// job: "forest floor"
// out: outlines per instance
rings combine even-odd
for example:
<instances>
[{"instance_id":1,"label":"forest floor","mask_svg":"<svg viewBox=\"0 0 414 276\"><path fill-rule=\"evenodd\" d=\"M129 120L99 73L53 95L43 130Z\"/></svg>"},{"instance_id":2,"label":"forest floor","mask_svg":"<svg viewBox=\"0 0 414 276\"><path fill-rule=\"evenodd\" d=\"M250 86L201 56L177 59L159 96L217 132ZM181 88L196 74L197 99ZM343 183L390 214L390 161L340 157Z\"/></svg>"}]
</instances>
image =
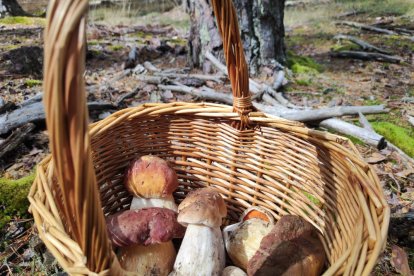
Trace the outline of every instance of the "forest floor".
<instances>
[{"instance_id":1,"label":"forest floor","mask_svg":"<svg viewBox=\"0 0 414 276\"><path fill-rule=\"evenodd\" d=\"M365 105L384 104L391 112L384 114L366 115L375 130L414 158L414 128L410 120L414 115L414 5L404 1L385 10L371 9L367 6L331 4L292 7L286 9L286 43L288 54L287 84L281 89L285 97L294 104L317 108L325 106ZM137 18L125 17L107 10L92 11L88 28L88 47L85 78L89 93L88 101L103 101L112 105L110 109L94 112L91 116L91 122L101 119L118 109L148 102L199 101L198 97L159 89L156 85L137 78L140 70L151 70L135 66L149 61L162 72L188 73L186 41L189 21L188 16L177 7L171 11L161 14L154 13ZM404 260L404 252L413 270L414 262L414 165L408 162L396 152L386 149L380 151L350 136L361 155L373 165L380 178L392 215L387 247L374 270L373 275L397 275L403 268L396 262ZM43 48L43 32L46 21L42 18L0 18L0 101L13 103L8 111L18 108L25 101L42 92ZM60 271L55 261L36 237L31 216L25 212L9 210L8 219L0 220L0 274L56 274ZM49 153L44 121L37 121L29 137L14 150L0 159L0 185L26 185L32 181L35 167ZM334 52L358 49L354 44L334 38L338 34L351 35L385 50L401 58L400 62L394 63L333 57ZM407 32L389 35L366 31L334 23L340 21L352 21L392 30L403 29ZM205 85L230 94L229 82L219 86L211 81L202 81L184 78L180 81L190 86ZM139 54L133 70L125 73L128 57L135 46ZM255 80L269 84L273 82L273 72L267 68ZM358 124L357 117L347 116L344 120ZM10 133L0 135L0 145L5 141ZM0 211L9 209L3 206L0 190ZM193 69L191 73L203 73ZM351 11L355 14L342 14Z\"/></svg>"}]
</instances>

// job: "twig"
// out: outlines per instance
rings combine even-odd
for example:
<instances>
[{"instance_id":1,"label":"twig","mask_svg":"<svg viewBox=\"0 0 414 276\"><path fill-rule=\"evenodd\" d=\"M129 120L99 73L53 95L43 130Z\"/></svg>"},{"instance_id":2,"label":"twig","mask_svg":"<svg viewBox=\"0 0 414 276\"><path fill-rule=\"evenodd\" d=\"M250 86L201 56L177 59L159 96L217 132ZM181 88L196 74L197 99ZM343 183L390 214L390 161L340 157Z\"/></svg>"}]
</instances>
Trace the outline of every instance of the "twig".
<instances>
[{"instance_id":1,"label":"twig","mask_svg":"<svg viewBox=\"0 0 414 276\"><path fill-rule=\"evenodd\" d=\"M159 69L152 64L151 62L147 61L146 60L143 64L144 67L148 70L152 72L160 72L160 69Z\"/></svg>"},{"instance_id":2,"label":"twig","mask_svg":"<svg viewBox=\"0 0 414 276\"><path fill-rule=\"evenodd\" d=\"M379 52L380 53L389 55L393 54L391 52L377 47L369 43L359 39L353 36L340 34L335 36L334 35L334 39L341 40L348 40L359 46L364 50Z\"/></svg>"},{"instance_id":3,"label":"twig","mask_svg":"<svg viewBox=\"0 0 414 276\"><path fill-rule=\"evenodd\" d=\"M330 55L334 57L343 58L351 58L363 60L373 60L385 62L395 63L399 63L403 61L401 57L382 54L380 53L365 52L359 51L341 51L339 52L331 52Z\"/></svg>"},{"instance_id":4,"label":"twig","mask_svg":"<svg viewBox=\"0 0 414 276\"><path fill-rule=\"evenodd\" d=\"M408 122L412 125L414 126L414 117L413 116L409 116L408 114Z\"/></svg>"},{"instance_id":5,"label":"twig","mask_svg":"<svg viewBox=\"0 0 414 276\"><path fill-rule=\"evenodd\" d=\"M359 23L355 22L347 21L339 21L341 22L336 22L336 25L343 25L370 31L380 33L391 35L397 34L396 32L389 30L372 26Z\"/></svg>"},{"instance_id":6,"label":"twig","mask_svg":"<svg viewBox=\"0 0 414 276\"><path fill-rule=\"evenodd\" d=\"M363 127L365 129L372 132L375 132L370 124L364 115L360 112L358 113L359 117L359 121L360 123Z\"/></svg>"}]
</instances>

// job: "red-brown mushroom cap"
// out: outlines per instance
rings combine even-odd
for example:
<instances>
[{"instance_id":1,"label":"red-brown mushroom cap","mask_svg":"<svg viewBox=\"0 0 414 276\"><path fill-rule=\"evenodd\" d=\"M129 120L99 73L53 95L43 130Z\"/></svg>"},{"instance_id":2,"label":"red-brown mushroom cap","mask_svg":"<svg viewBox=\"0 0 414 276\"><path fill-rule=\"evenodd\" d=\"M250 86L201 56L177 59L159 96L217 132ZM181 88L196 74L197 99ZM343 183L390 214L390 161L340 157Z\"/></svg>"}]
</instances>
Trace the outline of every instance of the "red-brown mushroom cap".
<instances>
[{"instance_id":1,"label":"red-brown mushroom cap","mask_svg":"<svg viewBox=\"0 0 414 276\"><path fill-rule=\"evenodd\" d=\"M124 183L129 192L139 197L148 198L163 198L173 194L172 193L178 188L178 179L175 171L168 163L168 162L156 156L149 155L145 155L131 162L131 164L127 170Z\"/></svg>"},{"instance_id":2,"label":"red-brown mushroom cap","mask_svg":"<svg viewBox=\"0 0 414 276\"><path fill-rule=\"evenodd\" d=\"M212 188L204 188L191 191L187 196L181 203L178 207L179 214L177 219L179 223L185 226L189 224L200 224L205 225L211 227L218 227L222 224L222 220L227 214L227 208L225 203L223 199L219 193Z\"/></svg>"},{"instance_id":3,"label":"red-brown mushroom cap","mask_svg":"<svg viewBox=\"0 0 414 276\"><path fill-rule=\"evenodd\" d=\"M107 229L108 233L113 245L122 247L135 244L146 245L156 244L169 241L174 238L182 238L185 232L185 228L177 222L177 213L169 209L163 208L145 208L137 210L128 210L106 217Z\"/></svg>"}]
</instances>

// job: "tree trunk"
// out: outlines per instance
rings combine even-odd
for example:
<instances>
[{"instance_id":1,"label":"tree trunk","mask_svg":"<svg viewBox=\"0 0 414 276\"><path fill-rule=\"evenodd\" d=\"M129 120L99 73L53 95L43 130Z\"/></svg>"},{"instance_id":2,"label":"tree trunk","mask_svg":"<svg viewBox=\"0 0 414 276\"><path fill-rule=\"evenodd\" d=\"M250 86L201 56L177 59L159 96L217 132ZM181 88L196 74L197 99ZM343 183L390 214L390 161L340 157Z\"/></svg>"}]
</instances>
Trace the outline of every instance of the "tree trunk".
<instances>
[{"instance_id":1,"label":"tree trunk","mask_svg":"<svg viewBox=\"0 0 414 276\"><path fill-rule=\"evenodd\" d=\"M7 16L12 16L27 15L26 13L17 2L16 0L0 0L0 18Z\"/></svg>"},{"instance_id":2,"label":"tree trunk","mask_svg":"<svg viewBox=\"0 0 414 276\"><path fill-rule=\"evenodd\" d=\"M251 74L257 74L261 65L272 65L276 62L285 63L284 30L283 20L284 14L284 0L234 0L234 4L236 8L238 16L241 35L247 61ZM189 59L192 67L202 67L205 72L210 71L211 65L205 60L204 55L208 50L223 61L222 43L215 21L212 8L209 0L186 0L185 4L187 11L190 15L190 20L191 24L189 42Z\"/></svg>"}]
</instances>

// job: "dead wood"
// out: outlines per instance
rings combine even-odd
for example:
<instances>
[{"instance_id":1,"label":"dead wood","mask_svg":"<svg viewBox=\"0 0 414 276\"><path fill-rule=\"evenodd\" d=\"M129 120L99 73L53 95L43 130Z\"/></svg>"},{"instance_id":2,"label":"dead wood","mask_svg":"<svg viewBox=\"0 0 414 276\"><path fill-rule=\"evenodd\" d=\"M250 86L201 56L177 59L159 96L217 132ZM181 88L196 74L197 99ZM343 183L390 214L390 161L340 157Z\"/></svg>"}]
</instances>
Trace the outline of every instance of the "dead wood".
<instances>
[{"instance_id":1,"label":"dead wood","mask_svg":"<svg viewBox=\"0 0 414 276\"><path fill-rule=\"evenodd\" d=\"M376 133L360 127L356 126L352 124L336 118L332 118L321 121L319 125L322 127L333 130L341 134L350 135L359 139L367 144L375 147L380 150L386 148L387 144L384 137Z\"/></svg>"},{"instance_id":2,"label":"dead wood","mask_svg":"<svg viewBox=\"0 0 414 276\"><path fill-rule=\"evenodd\" d=\"M35 128L35 124L29 123L24 125L20 128L18 128L1 144L0 145L0 159L8 153L12 151L24 141L32 130Z\"/></svg>"},{"instance_id":3,"label":"dead wood","mask_svg":"<svg viewBox=\"0 0 414 276\"><path fill-rule=\"evenodd\" d=\"M282 117L287 119L305 122L316 121L323 120L329 118L342 116L347 115L356 115L360 113L367 114L385 113L389 111L382 105L378 105L374 106L341 106L329 108L325 108L308 110L295 110L289 111L282 115Z\"/></svg>"},{"instance_id":4,"label":"dead wood","mask_svg":"<svg viewBox=\"0 0 414 276\"><path fill-rule=\"evenodd\" d=\"M390 30L372 26L356 22L346 21L339 21L341 22L336 22L336 25L343 25L361 29L378 33L386 34L391 35L398 34L395 32Z\"/></svg>"},{"instance_id":5,"label":"dead wood","mask_svg":"<svg viewBox=\"0 0 414 276\"><path fill-rule=\"evenodd\" d=\"M391 52L377 47L369 43L359 39L353 36L340 34L335 36L334 35L334 39L341 40L348 40L361 47L363 50L376 52L389 55L393 54Z\"/></svg>"},{"instance_id":6,"label":"dead wood","mask_svg":"<svg viewBox=\"0 0 414 276\"><path fill-rule=\"evenodd\" d=\"M372 60L384 62L395 63L399 63L403 61L401 57L382 54L380 53L365 52L359 51L341 51L339 52L331 52L330 55L334 57L343 58L350 58L364 60Z\"/></svg>"},{"instance_id":7,"label":"dead wood","mask_svg":"<svg viewBox=\"0 0 414 276\"><path fill-rule=\"evenodd\" d=\"M193 74L187 74L171 73L159 72L155 72L154 75L156 76L160 76L168 78L193 78L208 81L213 81L217 83L222 83L223 81L224 76L220 75L213 75Z\"/></svg>"},{"instance_id":8,"label":"dead wood","mask_svg":"<svg viewBox=\"0 0 414 276\"><path fill-rule=\"evenodd\" d=\"M33 123L41 121L45 119L44 107L42 102L35 102L35 103L27 105L0 116L0 135L5 134L14 129L22 126L28 123ZM116 108L113 104L104 102L89 102L88 107L89 111L100 110L114 109Z\"/></svg>"},{"instance_id":9,"label":"dead wood","mask_svg":"<svg viewBox=\"0 0 414 276\"><path fill-rule=\"evenodd\" d=\"M6 102L2 99L0 97L0 114L2 114L9 111L15 107L14 103L10 102Z\"/></svg>"}]
</instances>

